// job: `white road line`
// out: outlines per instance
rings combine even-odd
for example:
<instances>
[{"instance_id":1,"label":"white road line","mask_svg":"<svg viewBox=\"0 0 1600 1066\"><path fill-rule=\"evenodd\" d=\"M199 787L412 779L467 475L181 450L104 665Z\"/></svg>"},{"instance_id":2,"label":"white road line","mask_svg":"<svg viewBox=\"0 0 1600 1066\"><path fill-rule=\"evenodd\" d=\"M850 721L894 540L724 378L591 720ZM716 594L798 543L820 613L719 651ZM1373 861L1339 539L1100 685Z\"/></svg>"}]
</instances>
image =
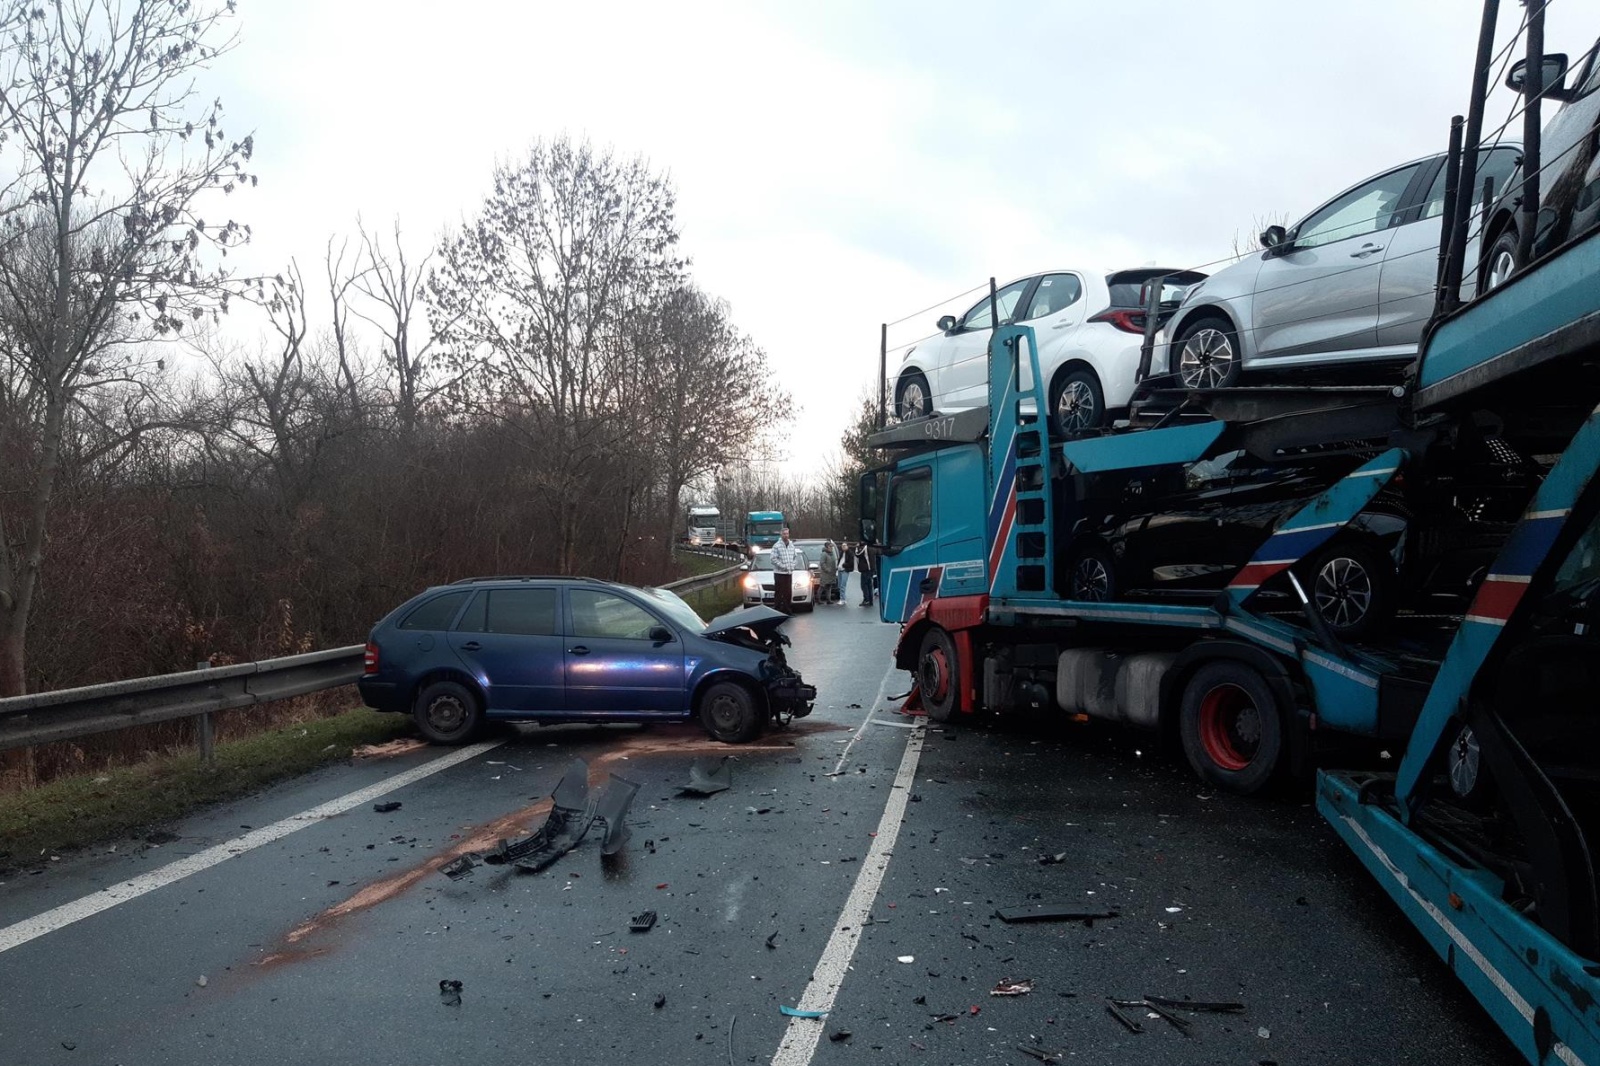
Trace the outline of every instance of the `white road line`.
<instances>
[{"instance_id":1,"label":"white road line","mask_svg":"<svg viewBox=\"0 0 1600 1066\"><path fill-rule=\"evenodd\" d=\"M920 723L910 736L872 845L797 1008L807 1011L831 1011L861 937L862 924L869 918L903 822L925 735ZM772 1061L772 1066L808 1066L814 1054L825 1023L816 1020L791 1018L783 1039Z\"/></svg>"},{"instance_id":2,"label":"white road line","mask_svg":"<svg viewBox=\"0 0 1600 1066\"><path fill-rule=\"evenodd\" d=\"M365 788L340 797L173 862L165 866L0 929L0 953L158 889L359 806L490 751L505 741L495 740L464 747Z\"/></svg>"},{"instance_id":3,"label":"white road line","mask_svg":"<svg viewBox=\"0 0 1600 1066\"><path fill-rule=\"evenodd\" d=\"M872 703L867 707L863 721L844 748L833 770L826 776L835 777L839 775L849 756L851 751L873 720L873 715L885 697L891 680L899 670L892 664L880 683L879 689Z\"/></svg>"}]
</instances>

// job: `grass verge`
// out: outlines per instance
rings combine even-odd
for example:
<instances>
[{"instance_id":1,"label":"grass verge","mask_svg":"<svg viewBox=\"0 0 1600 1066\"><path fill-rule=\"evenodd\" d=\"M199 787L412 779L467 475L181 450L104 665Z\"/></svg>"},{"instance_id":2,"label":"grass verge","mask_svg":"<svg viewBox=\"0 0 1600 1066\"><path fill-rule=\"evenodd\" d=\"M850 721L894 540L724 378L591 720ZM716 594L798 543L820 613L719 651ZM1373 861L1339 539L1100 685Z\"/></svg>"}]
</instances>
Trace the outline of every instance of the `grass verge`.
<instances>
[{"instance_id":1,"label":"grass verge","mask_svg":"<svg viewBox=\"0 0 1600 1066\"><path fill-rule=\"evenodd\" d=\"M742 593L737 580L731 580L718 586L694 591L683 597L688 604L704 619L711 620L740 606L742 602Z\"/></svg>"},{"instance_id":2,"label":"grass verge","mask_svg":"<svg viewBox=\"0 0 1600 1066\"><path fill-rule=\"evenodd\" d=\"M218 744L214 767L202 766L197 753L155 756L135 765L64 777L21 793L0 795L0 869L33 864L58 851L122 836L136 829L174 819L204 805L249 793L266 785L348 757L353 746L388 740L410 731L411 718L360 708Z\"/></svg>"},{"instance_id":3,"label":"grass verge","mask_svg":"<svg viewBox=\"0 0 1600 1066\"><path fill-rule=\"evenodd\" d=\"M672 565L675 572L674 577L679 579L709 574L736 564L738 560L732 558L696 554L688 551L674 552Z\"/></svg>"}]
</instances>

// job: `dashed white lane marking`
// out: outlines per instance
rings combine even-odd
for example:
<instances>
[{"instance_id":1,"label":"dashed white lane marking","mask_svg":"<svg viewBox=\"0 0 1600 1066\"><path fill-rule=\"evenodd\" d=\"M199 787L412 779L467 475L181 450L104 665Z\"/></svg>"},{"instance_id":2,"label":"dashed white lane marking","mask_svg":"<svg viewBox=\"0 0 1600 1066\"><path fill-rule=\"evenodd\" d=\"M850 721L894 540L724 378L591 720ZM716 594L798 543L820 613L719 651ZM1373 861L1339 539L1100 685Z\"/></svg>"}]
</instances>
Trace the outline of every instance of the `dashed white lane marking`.
<instances>
[{"instance_id":1,"label":"dashed white lane marking","mask_svg":"<svg viewBox=\"0 0 1600 1066\"><path fill-rule=\"evenodd\" d=\"M911 734L871 846L832 933L797 1007L805 1011L831 1011L860 939L863 924L869 918L902 825L925 734L920 722ZM791 1018L780 1045L772 1061L772 1066L807 1066L814 1055L825 1023L814 1019Z\"/></svg>"},{"instance_id":2,"label":"dashed white lane marking","mask_svg":"<svg viewBox=\"0 0 1600 1066\"><path fill-rule=\"evenodd\" d=\"M175 861L160 868L51 909L28 919L0 928L0 953L8 950L156 890L354 808L486 753L505 742L498 740L469 745L377 783Z\"/></svg>"},{"instance_id":3,"label":"dashed white lane marking","mask_svg":"<svg viewBox=\"0 0 1600 1066\"><path fill-rule=\"evenodd\" d=\"M861 724L845 746L834 768L827 776L835 777L840 774L854 746L872 722L874 713L885 698L890 682L898 671L897 667L891 665L890 669L885 673L873 702L868 706Z\"/></svg>"}]
</instances>

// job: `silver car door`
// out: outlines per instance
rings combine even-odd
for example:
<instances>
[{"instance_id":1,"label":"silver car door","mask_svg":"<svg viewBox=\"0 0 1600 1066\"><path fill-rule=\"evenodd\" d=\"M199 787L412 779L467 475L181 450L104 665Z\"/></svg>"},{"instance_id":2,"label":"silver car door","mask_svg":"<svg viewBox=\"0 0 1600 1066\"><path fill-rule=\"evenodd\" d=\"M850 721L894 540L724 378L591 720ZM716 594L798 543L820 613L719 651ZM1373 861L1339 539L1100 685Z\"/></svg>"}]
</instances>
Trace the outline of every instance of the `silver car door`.
<instances>
[{"instance_id":1,"label":"silver car door","mask_svg":"<svg viewBox=\"0 0 1600 1066\"><path fill-rule=\"evenodd\" d=\"M1297 225L1283 244L1269 251L1256 278L1250 326L1255 332L1256 361L1312 361L1330 354L1371 355L1376 343L1381 264L1407 192L1426 163L1417 163L1385 173L1335 198Z\"/></svg>"},{"instance_id":2,"label":"silver car door","mask_svg":"<svg viewBox=\"0 0 1600 1066\"><path fill-rule=\"evenodd\" d=\"M1439 244L1441 239L1445 167L1439 166L1425 201L1405 214L1408 221L1392 229L1380 276L1380 300L1376 345L1414 351L1434 308ZM1481 154L1477 169L1476 191L1463 272L1463 298L1473 296L1479 256L1483 181L1490 178L1494 197L1501 195L1517 167L1520 151L1510 146L1491 149Z\"/></svg>"}]
</instances>

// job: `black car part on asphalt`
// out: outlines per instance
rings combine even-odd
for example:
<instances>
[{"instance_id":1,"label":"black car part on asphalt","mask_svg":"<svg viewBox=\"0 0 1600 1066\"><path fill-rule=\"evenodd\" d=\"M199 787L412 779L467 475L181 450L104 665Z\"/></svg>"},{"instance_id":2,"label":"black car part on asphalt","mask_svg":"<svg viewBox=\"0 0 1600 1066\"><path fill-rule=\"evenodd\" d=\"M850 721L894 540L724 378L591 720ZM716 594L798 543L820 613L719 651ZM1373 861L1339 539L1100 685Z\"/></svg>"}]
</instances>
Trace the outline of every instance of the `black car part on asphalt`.
<instances>
[{"instance_id":1,"label":"black car part on asphalt","mask_svg":"<svg viewBox=\"0 0 1600 1066\"><path fill-rule=\"evenodd\" d=\"M481 862L488 865L511 865L527 872L540 872L576 846L584 838L595 820L601 821L605 828L601 851L603 856L615 855L626 841L628 833L624 818L640 785L611 773L603 792L592 800L589 795L587 763L575 758L552 793L552 808L545 822L529 836L517 841L501 840L495 849L478 857L469 853L442 867L441 872L454 881L466 876Z\"/></svg>"}]
</instances>

